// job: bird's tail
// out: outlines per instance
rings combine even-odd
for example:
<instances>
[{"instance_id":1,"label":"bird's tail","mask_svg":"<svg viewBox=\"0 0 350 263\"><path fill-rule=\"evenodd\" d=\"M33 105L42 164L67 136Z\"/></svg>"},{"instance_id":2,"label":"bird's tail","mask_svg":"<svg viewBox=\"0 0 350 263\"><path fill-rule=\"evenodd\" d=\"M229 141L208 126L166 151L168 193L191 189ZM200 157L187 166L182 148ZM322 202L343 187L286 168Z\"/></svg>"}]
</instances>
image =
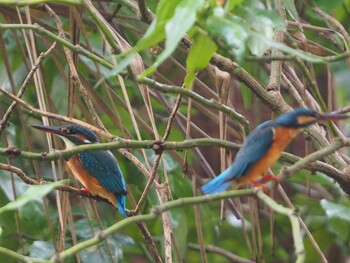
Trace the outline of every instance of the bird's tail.
<instances>
[{"instance_id":1,"label":"bird's tail","mask_svg":"<svg viewBox=\"0 0 350 263\"><path fill-rule=\"evenodd\" d=\"M123 195L118 194L117 196L116 194L116 201L118 210L123 217L127 217L127 213L125 209L126 205L126 197L127 196Z\"/></svg>"},{"instance_id":2,"label":"bird's tail","mask_svg":"<svg viewBox=\"0 0 350 263\"><path fill-rule=\"evenodd\" d=\"M206 184L201 187L201 192L202 190L203 194L210 194L219 193L225 191L232 183L232 176L229 177L230 174L232 169L230 166L229 168L213 179Z\"/></svg>"}]
</instances>

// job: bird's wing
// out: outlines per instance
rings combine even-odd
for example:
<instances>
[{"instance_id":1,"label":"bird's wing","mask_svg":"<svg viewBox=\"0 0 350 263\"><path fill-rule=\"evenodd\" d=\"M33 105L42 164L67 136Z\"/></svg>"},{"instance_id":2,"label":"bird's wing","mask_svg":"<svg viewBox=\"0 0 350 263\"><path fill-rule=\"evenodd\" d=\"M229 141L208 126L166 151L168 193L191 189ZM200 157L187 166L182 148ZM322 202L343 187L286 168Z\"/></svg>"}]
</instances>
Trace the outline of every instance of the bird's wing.
<instances>
[{"instance_id":1,"label":"bird's wing","mask_svg":"<svg viewBox=\"0 0 350 263\"><path fill-rule=\"evenodd\" d=\"M270 148L273 142L273 138L274 134L272 126L268 125L271 122L266 122L259 126L252 132L249 135L246 139L239 152L238 152L232 167L235 171L233 174L235 178L229 178L232 179L236 179L241 176L247 173L252 166L254 164L261 158L265 155Z\"/></svg>"},{"instance_id":2,"label":"bird's wing","mask_svg":"<svg viewBox=\"0 0 350 263\"><path fill-rule=\"evenodd\" d=\"M83 165L91 175L93 175L99 182L102 186L110 192L117 194L126 195L127 193L126 184L121 171L119 167L118 162L114 156L110 151L95 151L91 152L83 152L78 155Z\"/></svg>"}]
</instances>

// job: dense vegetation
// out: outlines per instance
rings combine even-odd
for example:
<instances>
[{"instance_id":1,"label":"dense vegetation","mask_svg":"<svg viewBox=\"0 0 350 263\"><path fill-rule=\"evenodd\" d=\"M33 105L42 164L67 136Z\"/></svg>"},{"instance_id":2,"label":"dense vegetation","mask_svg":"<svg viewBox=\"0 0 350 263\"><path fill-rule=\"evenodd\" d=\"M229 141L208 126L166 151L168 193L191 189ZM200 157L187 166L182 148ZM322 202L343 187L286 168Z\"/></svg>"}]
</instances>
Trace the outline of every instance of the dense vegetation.
<instances>
[{"instance_id":1,"label":"dense vegetation","mask_svg":"<svg viewBox=\"0 0 350 263\"><path fill-rule=\"evenodd\" d=\"M349 87L349 1L303 1L281 0L268 1L250 0L154 0L82 1L78 0L44 1L36 0L0 1L0 262L47 262L51 261L66 262L296 262L345 262L349 261L350 221L350 182L347 152L349 128L347 121L309 127L290 145L271 171L280 176L281 185L275 187L269 183L270 195L249 186L218 195L211 199L200 194L198 187L230 165L245 136L259 123L301 106L324 111L349 111L350 92ZM127 206L131 216L123 219L109 203L86 196L65 165L65 160L80 148L65 152L61 139L46 136L30 127L34 124L62 125L68 123L80 124L95 131L104 144L96 147L111 149L118 159L128 186Z\"/></svg>"}]
</instances>

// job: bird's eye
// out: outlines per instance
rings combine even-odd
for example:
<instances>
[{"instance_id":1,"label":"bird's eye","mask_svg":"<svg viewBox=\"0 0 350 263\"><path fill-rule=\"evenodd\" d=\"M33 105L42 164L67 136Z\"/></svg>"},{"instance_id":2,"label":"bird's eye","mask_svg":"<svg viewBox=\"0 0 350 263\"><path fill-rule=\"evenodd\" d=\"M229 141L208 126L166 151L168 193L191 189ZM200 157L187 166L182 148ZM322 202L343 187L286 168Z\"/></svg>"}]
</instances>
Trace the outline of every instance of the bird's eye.
<instances>
[{"instance_id":1,"label":"bird's eye","mask_svg":"<svg viewBox=\"0 0 350 263\"><path fill-rule=\"evenodd\" d=\"M60 128L60 131L67 134L73 134L74 132L74 131L65 127L61 127L63 128Z\"/></svg>"}]
</instances>

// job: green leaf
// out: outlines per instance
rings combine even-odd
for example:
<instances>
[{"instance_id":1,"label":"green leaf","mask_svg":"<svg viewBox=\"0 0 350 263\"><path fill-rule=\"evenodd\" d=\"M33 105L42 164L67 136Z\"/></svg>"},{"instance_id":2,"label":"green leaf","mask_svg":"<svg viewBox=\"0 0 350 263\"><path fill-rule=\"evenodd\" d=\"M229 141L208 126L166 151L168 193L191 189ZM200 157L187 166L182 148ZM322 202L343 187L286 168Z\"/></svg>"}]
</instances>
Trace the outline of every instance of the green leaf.
<instances>
[{"instance_id":1,"label":"green leaf","mask_svg":"<svg viewBox=\"0 0 350 263\"><path fill-rule=\"evenodd\" d=\"M240 86L241 88L241 90L244 106L247 110L248 109L251 107L251 91L246 85L242 84Z\"/></svg>"},{"instance_id":2,"label":"green leaf","mask_svg":"<svg viewBox=\"0 0 350 263\"><path fill-rule=\"evenodd\" d=\"M246 7L242 10L243 12L243 20L246 24L250 31L258 33L270 39L273 39L275 30L284 31L285 29L284 22L276 12L255 7ZM266 50L270 48L269 43L262 43L257 39L253 37L248 37L247 44L252 54L259 56L263 55Z\"/></svg>"},{"instance_id":3,"label":"green leaf","mask_svg":"<svg viewBox=\"0 0 350 263\"><path fill-rule=\"evenodd\" d=\"M195 77L195 73L205 68L208 64L210 60L215 52L217 48L216 44L208 37L208 35L201 33L197 33L199 34L195 34L186 62L187 74L185 78L185 87L190 88Z\"/></svg>"},{"instance_id":4,"label":"green leaf","mask_svg":"<svg viewBox=\"0 0 350 263\"><path fill-rule=\"evenodd\" d=\"M337 217L334 217L329 220L328 218L329 225L328 223L328 227L332 230L331 231L337 235L337 241L340 242L344 242L344 245L346 245L348 240L349 240L350 228L348 227L350 227L348 222L342 219Z\"/></svg>"},{"instance_id":5,"label":"green leaf","mask_svg":"<svg viewBox=\"0 0 350 263\"><path fill-rule=\"evenodd\" d=\"M330 247L335 245L334 244L334 240L336 236L328 231L322 227L312 232L313 236L321 250L322 251L329 251ZM306 238L304 242L305 246L306 256L304 263L308 263L321 262L318 252L315 249L315 247L310 240L310 239Z\"/></svg>"},{"instance_id":6,"label":"green leaf","mask_svg":"<svg viewBox=\"0 0 350 263\"><path fill-rule=\"evenodd\" d=\"M225 11L228 12L232 11L233 9L241 3L244 1L242 0L228 0L225 7Z\"/></svg>"},{"instance_id":7,"label":"green leaf","mask_svg":"<svg viewBox=\"0 0 350 263\"><path fill-rule=\"evenodd\" d=\"M57 182L48 184L40 185L33 185L29 186L27 190L19 197L14 201L11 202L0 208L0 214L6 211L13 210L19 208L27 203L32 200L39 199L41 198L50 192L56 187L64 183L64 181L59 181Z\"/></svg>"},{"instance_id":8,"label":"green leaf","mask_svg":"<svg viewBox=\"0 0 350 263\"><path fill-rule=\"evenodd\" d=\"M145 34L143 38L142 37L132 50L135 52L137 52L158 44L159 42L165 39L165 26L168 20L158 22L157 18L153 20L150 26Z\"/></svg>"},{"instance_id":9,"label":"green leaf","mask_svg":"<svg viewBox=\"0 0 350 263\"><path fill-rule=\"evenodd\" d=\"M320 203L322 207L325 211L327 216L330 217L337 217L343 219L347 221L350 221L350 207L342 204L333 202L323 199Z\"/></svg>"},{"instance_id":10,"label":"green leaf","mask_svg":"<svg viewBox=\"0 0 350 263\"><path fill-rule=\"evenodd\" d=\"M156 11L156 15L149 27L144 35L133 48L129 51L122 54L121 55L123 58L119 63L117 67L109 72L106 76L107 79L118 74L123 71L126 67L130 65L131 62L134 55L138 52L148 48L157 44L161 41L165 39L166 34L165 33L165 26L169 20L173 15L177 5L182 1L180 0L164 0L159 3Z\"/></svg>"},{"instance_id":11,"label":"green leaf","mask_svg":"<svg viewBox=\"0 0 350 263\"><path fill-rule=\"evenodd\" d=\"M186 214L183 209L176 209L170 213L171 222L173 227L173 230L174 238L178 247L179 252L182 258L184 258L186 254L187 250L188 240L188 220L186 216Z\"/></svg>"},{"instance_id":12,"label":"green leaf","mask_svg":"<svg viewBox=\"0 0 350 263\"><path fill-rule=\"evenodd\" d=\"M288 54L293 56L298 57L306 61L313 63L325 63L325 61L322 57L314 55L310 53L305 52L301 50L294 49L264 36L264 35L258 33L252 32L251 32L250 36L257 39L254 40L257 41L261 43L263 43L270 46L270 48L275 48Z\"/></svg>"},{"instance_id":13,"label":"green leaf","mask_svg":"<svg viewBox=\"0 0 350 263\"><path fill-rule=\"evenodd\" d=\"M295 21L299 21L299 18L297 10L295 4L294 0L282 0L283 4L290 15ZM333 1L328 1L331 2Z\"/></svg>"},{"instance_id":14,"label":"green leaf","mask_svg":"<svg viewBox=\"0 0 350 263\"><path fill-rule=\"evenodd\" d=\"M35 258L45 259L49 259L51 257L55 254L55 249L52 243L52 241L47 241L37 240L39 241L34 241L30 248L29 253L30 251L30 257Z\"/></svg>"},{"instance_id":15,"label":"green leaf","mask_svg":"<svg viewBox=\"0 0 350 263\"><path fill-rule=\"evenodd\" d=\"M220 16L212 15L207 19L206 23L206 27L210 35L216 38L219 43L223 43L227 48L230 53L235 56L237 60L241 60L245 54L246 42L248 37L248 33L249 29L245 27L243 23L239 23L238 21L231 19L230 20Z\"/></svg>"},{"instance_id":16,"label":"green leaf","mask_svg":"<svg viewBox=\"0 0 350 263\"><path fill-rule=\"evenodd\" d=\"M198 8L203 4L203 0L194 0L190 1L184 0L176 7L175 11L174 16L167 22L165 27L166 35L165 49L157 58L157 59L153 65L140 75L140 78L144 77L154 72L158 66L168 58L174 51L178 45L178 44L187 32L193 25L196 20L196 13Z\"/></svg>"},{"instance_id":17,"label":"green leaf","mask_svg":"<svg viewBox=\"0 0 350 263\"><path fill-rule=\"evenodd\" d=\"M119 74L120 73L128 66L129 66L136 52L134 52L133 50L129 52L124 54L125 56L118 64L115 68L109 71L104 78L100 79L95 85L94 88L97 88L104 80L106 78L107 79L108 79Z\"/></svg>"},{"instance_id":18,"label":"green leaf","mask_svg":"<svg viewBox=\"0 0 350 263\"><path fill-rule=\"evenodd\" d=\"M156 11L156 16L149 27L144 35L140 40L135 47L135 50L138 51L145 49L158 43L165 38L165 26L168 21L173 15L177 5L182 1L180 0L162 0L159 4Z\"/></svg>"}]
</instances>

